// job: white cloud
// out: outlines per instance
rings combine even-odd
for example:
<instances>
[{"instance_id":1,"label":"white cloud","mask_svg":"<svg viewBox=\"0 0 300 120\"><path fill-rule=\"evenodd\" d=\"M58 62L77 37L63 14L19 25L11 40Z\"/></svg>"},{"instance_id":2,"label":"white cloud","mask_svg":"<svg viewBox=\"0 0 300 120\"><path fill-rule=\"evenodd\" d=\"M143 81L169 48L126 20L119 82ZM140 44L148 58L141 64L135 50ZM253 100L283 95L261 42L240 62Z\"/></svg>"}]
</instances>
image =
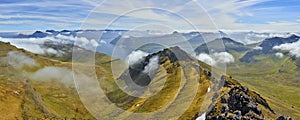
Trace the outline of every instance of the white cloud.
<instances>
[{"instance_id":1,"label":"white cloud","mask_svg":"<svg viewBox=\"0 0 300 120\"><path fill-rule=\"evenodd\" d=\"M6 42L10 42L10 43L18 48L21 48L33 53L38 54L44 54L48 53L53 54L58 53L63 54L61 53L63 52L52 49L49 49L45 47L43 47L45 42L49 42L51 41L55 43L64 44L70 44L73 42L75 42L77 46L87 49L92 50L98 46L99 44L96 40L92 39L90 40L84 37L65 36L65 35L58 34L58 35L54 37L36 38L1 38L0 36L0 41ZM105 44L106 42L104 41L100 41L101 44Z\"/></svg>"},{"instance_id":2,"label":"white cloud","mask_svg":"<svg viewBox=\"0 0 300 120\"><path fill-rule=\"evenodd\" d=\"M127 61L129 65L132 65L137 62L141 60L146 56L150 54L145 52L144 52L140 50L136 50L138 51L132 51L127 57Z\"/></svg>"},{"instance_id":3,"label":"white cloud","mask_svg":"<svg viewBox=\"0 0 300 120\"><path fill-rule=\"evenodd\" d=\"M99 25L103 28L110 24L115 18L127 12L131 13L121 17L130 21L117 24L112 27L119 28L127 27L124 25L136 27L140 22L143 24L158 23L178 29L191 29L189 28L183 28L182 26L186 27L185 20L179 19L174 20L174 16L167 13L150 10L144 10L148 8L161 8L168 11L168 12L183 16L187 20L191 22L195 26L202 29L216 29L213 23L217 25L217 28L224 29L238 30L269 31L298 31L300 26L299 19L293 18L295 14L282 16L283 13L287 13L288 11L277 12L274 16L274 11L265 9L274 8L282 8L282 6L269 7L261 6L263 7L258 7L253 10L252 6L266 2L273 1L273 0L213 0L178 0L172 1L150 0L124 0L121 2L117 0L98 1L96 0L83 0L75 1L68 0L64 1L33 1L17 2L9 4L4 4L0 5L1 10L0 15L1 18L10 20L0 21L0 23L7 24L28 24L27 26L31 27L38 24L36 27L40 27L43 25L61 29L65 28L65 26L74 28L74 26L80 27L80 23L85 22L90 27L100 29L95 26ZM266 11L265 16L269 15L273 17L281 16L277 20L289 18L292 21L282 21L268 22L260 19L261 17L254 12L255 10ZM246 16L256 17L261 24L245 22L241 22L239 19ZM95 17L84 21L90 11L92 13L90 17ZM34 11L30 9L23 9L26 8L33 8L41 9L41 11ZM213 22L212 25L210 19L212 18ZM17 13L15 14L7 14L9 13ZM13 18L17 18L17 20L11 19ZM44 11L54 11L45 13L47 12ZM71 13L69 14L62 14L64 13ZM95 10L94 7L98 7ZM75 12L69 12L71 11L77 11Z\"/></svg>"},{"instance_id":4,"label":"white cloud","mask_svg":"<svg viewBox=\"0 0 300 120\"><path fill-rule=\"evenodd\" d=\"M290 51L288 52L292 55L295 55L296 57L300 57L300 46L299 48L300 44L300 40L296 41L298 42L290 43L288 43L273 47L273 49L278 50L283 50Z\"/></svg>"},{"instance_id":5,"label":"white cloud","mask_svg":"<svg viewBox=\"0 0 300 120\"><path fill-rule=\"evenodd\" d=\"M48 40L47 38L42 39L30 38L15 39L11 38L0 38L0 41L6 42L10 42L10 43L18 48L21 48L36 54L44 54L45 52L46 51L42 48L41 48L40 44L41 44Z\"/></svg>"},{"instance_id":6,"label":"white cloud","mask_svg":"<svg viewBox=\"0 0 300 120\"><path fill-rule=\"evenodd\" d=\"M215 66L219 64L219 63L222 64L233 63L235 60L233 56L229 53L225 52L221 52L217 53L217 52L209 55L205 53L201 53L195 57L197 58L197 59L206 63L210 65Z\"/></svg>"},{"instance_id":7,"label":"white cloud","mask_svg":"<svg viewBox=\"0 0 300 120\"><path fill-rule=\"evenodd\" d=\"M52 48L49 48L45 51L49 54L58 54L58 51Z\"/></svg>"},{"instance_id":8,"label":"white cloud","mask_svg":"<svg viewBox=\"0 0 300 120\"><path fill-rule=\"evenodd\" d=\"M262 50L263 48L259 46L257 46L252 49L256 50Z\"/></svg>"},{"instance_id":9,"label":"white cloud","mask_svg":"<svg viewBox=\"0 0 300 120\"><path fill-rule=\"evenodd\" d=\"M209 65L213 66L216 65L216 62L212 57L205 53L201 53L195 57L197 58L197 59L208 64Z\"/></svg>"},{"instance_id":10,"label":"white cloud","mask_svg":"<svg viewBox=\"0 0 300 120\"><path fill-rule=\"evenodd\" d=\"M215 60L219 63L233 63L234 62L234 58L230 53L226 52L221 52L219 53L213 53L213 55L212 55Z\"/></svg>"},{"instance_id":11,"label":"white cloud","mask_svg":"<svg viewBox=\"0 0 300 120\"><path fill-rule=\"evenodd\" d=\"M143 71L143 72L148 74L151 79L155 76L156 73L158 68L159 68L159 57L157 56L153 56L155 57L150 58L149 62L145 67Z\"/></svg>"},{"instance_id":12,"label":"white cloud","mask_svg":"<svg viewBox=\"0 0 300 120\"><path fill-rule=\"evenodd\" d=\"M95 40L93 39L89 42L93 45L92 46L96 47L100 44Z\"/></svg>"},{"instance_id":13,"label":"white cloud","mask_svg":"<svg viewBox=\"0 0 300 120\"><path fill-rule=\"evenodd\" d=\"M98 43L103 44L107 44L107 42L103 40L99 40L101 41Z\"/></svg>"},{"instance_id":14,"label":"white cloud","mask_svg":"<svg viewBox=\"0 0 300 120\"><path fill-rule=\"evenodd\" d=\"M221 30L226 33L226 37L228 37L242 43L247 44L251 44L260 42L266 39L267 38L279 37L283 37L286 38L291 36L292 35L298 35L297 33L285 32L254 32L245 31L241 32L242 31L226 30ZM259 48L257 47L257 49L261 49Z\"/></svg>"},{"instance_id":15,"label":"white cloud","mask_svg":"<svg viewBox=\"0 0 300 120\"><path fill-rule=\"evenodd\" d=\"M284 54L283 56L283 53L281 53L277 52L276 54L275 52L275 56L280 57L278 58L283 58Z\"/></svg>"},{"instance_id":16,"label":"white cloud","mask_svg":"<svg viewBox=\"0 0 300 120\"><path fill-rule=\"evenodd\" d=\"M69 36L67 36L59 34L56 36L56 38L64 40L69 40L74 41L76 45L84 48L91 49L92 49L98 46L100 44L94 39L92 39L90 40L84 37L79 37L75 36L75 37L71 35Z\"/></svg>"},{"instance_id":17,"label":"white cloud","mask_svg":"<svg viewBox=\"0 0 300 120\"><path fill-rule=\"evenodd\" d=\"M4 60L8 62L8 64L14 67L15 69L20 70L24 67L26 66L31 67L36 67L40 65L33 59L21 53L16 52L12 51L10 52L8 52L7 57L4 58Z\"/></svg>"},{"instance_id":18,"label":"white cloud","mask_svg":"<svg viewBox=\"0 0 300 120\"><path fill-rule=\"evenodd\" d=\"M58 67L45 67L35 72L30 75L30 78L37 81L52 81L52 80L60 82L66 85L70 85L73 84L73 72L66 68Z\"/></svg>"}]
</instances>

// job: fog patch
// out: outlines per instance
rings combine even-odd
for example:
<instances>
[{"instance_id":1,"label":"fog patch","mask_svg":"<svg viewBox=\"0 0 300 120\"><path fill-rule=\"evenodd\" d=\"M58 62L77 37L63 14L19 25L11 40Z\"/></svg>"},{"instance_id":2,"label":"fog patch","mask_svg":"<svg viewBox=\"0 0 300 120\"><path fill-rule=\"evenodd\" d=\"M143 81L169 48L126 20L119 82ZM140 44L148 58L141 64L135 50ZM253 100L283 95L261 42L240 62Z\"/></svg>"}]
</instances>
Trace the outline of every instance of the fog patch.
<instances>
[{"instance_id":1,"label":"fog patch","mask_svg":"<svg viewBox=\"0 0 300 120\"><path fill-rule=\"evenodd\" d=\"M262 50L263 48L259 46L257 46L252 49L256 50Z\"/></svg>"},{"instance_id":2,"label":"fog patch","mask_svg":"<svg viewBox=\"0 0 300 120\"><path fill-rule=\"evenodd\" d=\"M60 67L45 67L33 73L29 76L32 80L39 81L57 81L63 83L65 85L70 86L68 85L73 85L73 76L74 72L66 68Z\"/></svg>"},{"instance_id":3,"label":"fog patch","mask_svg":"<svg viewBox=\"0 0 300 120\"><path fill-rule=\"evenodd\" d=\"M279 37L287 38L293 35L297 35L298 37L298 34L296 33L263 33L247 32L227 32L226 35L227 33L226 37L228 37L243 43L246 44L251 44L258 43L268 38Z\"/></svg>"},{"instance_id":4,"label":"fog patch","mask_svg":"<svg viewBox=\"0 0 300 120\"><path fill-rule=\"evenodd\" d=\"M92 50L98 46L99 46L99 44L96 40L92 39L90 40L84 37L65 36L65 35L58 34L58 35L50 37L40 38L1 38L0 36L0 41L12 43L10 44L19 48L24 49L30 52L37 54L43 55L48 54L52 52L52 53L54 52L53 49L48 50L48 48L43 45L47 42L48 43L67 44L74 44L75 41L77 46L91 50ZM101 41L100 40L100 44L106 44L105 42ZM61 51L57 51L55 52L59 52Z\"/></svg>"},{"instance_id":5,"label":"fog patch","mask_svg":"<svg viewBox=\"0 0 300 120\"><path fill-rule=\"evenodd\" d=\"M63 40L69 40L77 43L75 44L80 47L82 47L88 49L92 49L98 46L100 44L94 39L89 40L88 38L84 37L79 37L75 36L75 37L71 35L72 36L67 36L59 34L55 37L55 38Z\"/></svg>"},{"instance_id":6,"label":"fog patch","mask_svg":"<svg viewBox=\"0 0 300 120\"><path fill-rule=\"evenodd\" d=\"M98 43L103 44L107 44L107 42L103 40L99 40L101 41Z\"/></svg>"},{"instance_id":7,"label":"fog patch","mask_svg":"<svg viewBox=\"0 0 300 120\"><path fill-rule=\"evenodd\" d=\"M9 53L8 51L7 57L4 58L4 60L8 62L8 64L12 66L14 68L18 70L20 70L24 68L25 66L32 67L38 67L39 65L35 60L23 54L18 52L10 51Z\"/></svg>"},{"instance_id":8,"label":"fog patch","mask_svg":"<svg viewBox=\"0 0 300 120\"><path fill-rule=\"evenodd\" d=\"M283 53L278 53L280 52L276 53L275 52L275 56L280 57L278 58L283 58L284 54L283 56Z\"/></svg>"},{"instance_id":9,"label":"fog patch","mask_svg":"<svg viewBox=\"0 0 300 120\"><path fill-rule=\"evenodd\" d=\"M144 57L150 54L145 52L144 52L140 50L136 50L138 51L133 51L128 55L126 59L129 65L132 65L142 60L143 60Z\"/></svg>"},{"instance_id":10,"label":"fog patch","mask_svg":"<svg viewBox=\"0 0 300 120\"><path fill-rule=\"evenodd\" d=\"M209 65L212 65L210 66L216 65L216 61L209 55L205 53L201 53L195 57L197 58L197 59Z\"/></svg>"},{"instance_id":11,"label":"fog patch","mask_svg":"<svg viewBox=\"0 0 300 120\"><path fill-rule=\"evenodd\" d=\"M155 75L159 67L159 56L156 56L152 57L149 61L149 62L144 68L143 72L147 74L148 74L148 76L152 79Z\"/></svg>"},{"instance_id":12,"label":"fog patch","mask_svg":"<svg viewBox=\"0 0 300 120\"><path fill-rule=\"evenodd\" d=\"M235 61L234 58L230 53L226 52L221 52L219 53L213 53L213 58L219 63L233 63Z\"/></svg>"},{"instance_id":13,"label":"fog patch","mask_svg":"<svg viewBox=\"0 0 300 120\"><path fill-rule=\"evenodd\" d=\"M26 71L25 67L40 67L39 63L37 63L37 61L28 56L27 56L22 53L12 51L7 53L7 57L3 58L2 60L6 62L16 70L21 71L23 71L23 76L35 81L42 81L49 82L53 81L61 83L67 86L68 87L74 86L73 78L73 74L78 79L83 80L81 79L86 79L90 80L91 78L83 74L80 74L76 73L69 69L64 67L59 67L49 66L41 68L34 72Z\"/></svg>"},{"instance_id":14,"label":"fog patch","mask_svg":"<svg viewBox=\"0 0 300 120\"><path fill-rule=\"evenodd\" d=\"M291 43L282 44L278 46L274 46L273 49L278 50L283 50L290 51L288 52L292 55L295 55L298 59L300 56L300 41L298 40L297 42Z\"/></svg>"},{"instance_id":15,"label":"fog patch","mask_svg":"<svg viewBox=\"0 0 300 120\"><path fill-rule=\"evenodd\" d=\"M200 55L195 56L197 59L203 62L204 62L209 65L214 66L215 66L220 63L223 64L233 63L235 60L234 58L230 53L226 52L215 52L215 53L208 55L210 54L202 53L198 54Z\"/></svg>"}]
</instances>

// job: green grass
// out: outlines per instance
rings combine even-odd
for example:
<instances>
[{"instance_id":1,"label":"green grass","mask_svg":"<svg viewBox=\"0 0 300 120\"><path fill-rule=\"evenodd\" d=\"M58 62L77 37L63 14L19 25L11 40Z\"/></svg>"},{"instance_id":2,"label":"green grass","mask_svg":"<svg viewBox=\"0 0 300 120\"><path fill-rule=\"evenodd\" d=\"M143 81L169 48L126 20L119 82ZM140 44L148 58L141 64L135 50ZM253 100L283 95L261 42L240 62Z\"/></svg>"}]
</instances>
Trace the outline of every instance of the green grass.
<instances>
[{"instance_id":1,"label":"green grass","mask_svg":"<svg viewBox=\"0 0 300 120\"><path fill-rule=\"evenodd\" d=\"M0 42L0 87L4 89L0 89L0 99L5 98L2 100L0 100L0 107L1 105L0 114L0 119L50 119L54 117L57 119L62 119L66 118L69 119L73 118L80 119L94 119L92 115L89 113L81 102L74 87L66 87L57 81L47 82L43 82L43 80L30 80L28 74L24 74L23 75L24 71L31 73L36 71L47 66L64 67L71 69L71 62L63 62L34 54L33 54L21 49L17 49L17 48L6 43ZM5 58L10 51L13 51L34 59L38 64L40 66L32 67L23 67L21 70L15 69L10 65L7 62ZM54 95L64 95L68 97L59 97ZM12 91L20 91L18 95ZM31 81L26 83L25 80Z\"/></svg>"},{"instance_id":2,"label":"green grass","mask_svg":"<svg viewBox=\"0 0 300 120\"><path fill-rule=\"evenodd\" d=\"M227 73L233 77L246 86L261 94L262 96L266 98L271 107L278 113L276 114L288 115L296 119L300 119L300 101L299 103L300 97L300 79L298 73L300 73L299 68L287 57L280 59L273 55L261 55L255 57L260 62L250 63L242 63L238 61L232 64L228 65ZM235 58L239 58L243 53L233 53ZM285 71L280 74L279 70Z\"/></svg>"}]
</instances>

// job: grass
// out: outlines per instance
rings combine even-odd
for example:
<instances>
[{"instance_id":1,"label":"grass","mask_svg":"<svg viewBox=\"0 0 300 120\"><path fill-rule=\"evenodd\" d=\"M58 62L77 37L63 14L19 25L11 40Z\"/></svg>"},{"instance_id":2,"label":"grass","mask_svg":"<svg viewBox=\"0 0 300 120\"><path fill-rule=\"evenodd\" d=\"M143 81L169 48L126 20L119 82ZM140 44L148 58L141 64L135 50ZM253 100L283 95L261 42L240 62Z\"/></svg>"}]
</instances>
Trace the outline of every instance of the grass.
<instances>
[{"instance_id":1,"label":"grass","mask_svg":"<svg viewBox=\"0 0 300 120\"><path fill-rule=\"evenodd\" d=\"M0 119L52 119L50 118L62 119L66 118L69 119L73 118L94 119L92 115L89 113L81 102L74 87L66 87L57 81L47 82L43 82L43 80L30 80L27 73L23 75L24 71L29 72L34 72L42 68L47 66L64 67L71 69L71 62L63 62L34 54L28 52L24 50L16 48L7 43L0 42L0 83L1 90L0 93L0 115ZM10 51L14 51L29 57L35 60L40 66L33 68L28 66L23 68L21 71L14 69L11 65L7 64L7 60L4 59ZM31 81L26 83L25 80ZM18 93L14 92L18 90Z\"/></svg>"},{"instance_id":2,"label":"grass","mask_svg":"<svg viewBox=\"0 0 300 120\"><path fill-rule=\"evenodd\" d=\"M153 80L160 81L166 77L165 87L155 95L148 98L137 98L128 95L117 86L111 68L111 63L116 62L121 64L124 62L100 53L95 53L95 69L101 87L104 91L107 97L119 107L125 110L137 113L145 113L165 109L166 118L171 118L180 113L178 110L174 110L176 104L188 109L180 117L180 119L189 119L194 118L196 114L200 114L204 111L199 111L205 101L206 94L207 88L211 85L208 77L203 73L203 69L209 70L213 69L205 63L199 62L202 71L199 79L196 75L197 71L190 65L195 63L187 63L180 61L181 67L176 66L168 61L161 65L161 69L168 69L172 72L166 74L161 70ZM299 72L287 58L283 59L278 59L271 56L260 56L256 59L265 60L264 62L260 62L253 64L246 64L237 62L228 66L228 73L240 82L265 97L270 105L276 112L292 116L296 118L300 118L300 103L296 100L300 99L299 95L300 91L297 81L297 76L290 76ZM10 118L22 118L26 111L26 115L30 115L37 118L42 118L46 115L38 109L32 98L25 95L26 88L24 87L24 77L19 75L20 71L14 71L10 66L6 66L2 60L0 72L0 87L4 88L0 93L0 98L5 100L0 100L1 110L0 108L1 117ZM41 96L42 101L37 104L45 106L52 115L61 118L75 118L94 119L81 102L74 86L67 87L56 81L48 82L30 80L36 92ZM65 67L71 69L72 65L69 59L54 59L50 57L32 54L23 50L19 50L11 45L0 42L0 58L5 57L9 51L16 51L21 53L36 60L40 66L34 69L28 68L24 68L28 71L33 72L46 66ZM195 96L190 105L186 100L194 94L186 88L192 88L196 89ZM24 92L19 96L12 94L11 91L18 89ZM131 118L125 113L120 113L120 119L127 118ZM85 71L87 64L80 63L82 70ZM288 73L278 73L278 69L282 69ZM238 53L234 53L235 58L242 55ZM107 108L108 114L115 112ZM5 109L12 105L14 109ZM160 115L154 114L152 119ZM184 84L179 84L182 79ZM30 110L23 110L22 107L28 109ZM123 73L121 69L118 73ZM187 68L182 68L183 65ZM273 59L266 59L270 57ZM100 78L106 78L103 80ZM169 104L173 102L175 104Z\"/></svg>"},{"instance_id":3,"label":"grass","mask_svg":"<svg viewBox=\"0 0 300 120\"><path fill-rule=\"evenodd\" d=\"M166 80L162 88L159 92L152 96L147 98L136 98L128 95L118 88L111 75L110 71L110 67L101 68L97 68L97 74L98 78L105 76L107 76L106 80L100 81L100 85L105 92L108 98L113 102L119 107L127 111L130 111L135 113L151 113L152 116L148 119L153 119L158 117L167 119L172 118L179 115L183 115L178 119L191 119L195 117L195 116L202 106L203 101L205 100L205 96L210 83L207 77L205 77L203 70L201 78L196 76L197 72L196 68L192 68L192 63L180 62L181 67L176 65L176 63L171 63L169 59L160 58L166 60L166 62L160 66L160 70L154 78L152 82L153 85L161 85L159 84L163 79L167 79ZM118 119L129 119L131 118L130 114L125 113L121 113ZM150 112L154 112L161 111L162 109L164 117L159 114L152 113ZM174 110L179 108L177 107L182 108L186 108L184 111ZM210 70L209 66L206 65L205 68ZM115 111L112 111L106 114L112 114ZM192 98L190 102L187 101L188 98ZM189 91L193 88L196 91ZM167 74L166 70L170 71ZM181 81L184 84L180 84ZM203 65L204 63L199 62Z\"/></svg>"},{"instance_id":4,"label":"grass","mask_svg":"<svg viewBox=\"0 0 300 120\"><path fill-rule=\"evenodd\" d=\"M299 84L300 78L296 75L300 72L298 67L288 58L290 57L285 57L281 59L276 57L275 55L261 55L256 57L257 60L261 60L259 62L251 63L242 63L238 61L228 66L227 73L236 79L241 83L257 92L267 99L268 102L278 115L288 115L296 119L300 119L300 101L299 103L300 95L300 82ZM236 53L235 58L243 55ZM279 70L284 71L280 73Z\"/></svg>"}]
</instances>

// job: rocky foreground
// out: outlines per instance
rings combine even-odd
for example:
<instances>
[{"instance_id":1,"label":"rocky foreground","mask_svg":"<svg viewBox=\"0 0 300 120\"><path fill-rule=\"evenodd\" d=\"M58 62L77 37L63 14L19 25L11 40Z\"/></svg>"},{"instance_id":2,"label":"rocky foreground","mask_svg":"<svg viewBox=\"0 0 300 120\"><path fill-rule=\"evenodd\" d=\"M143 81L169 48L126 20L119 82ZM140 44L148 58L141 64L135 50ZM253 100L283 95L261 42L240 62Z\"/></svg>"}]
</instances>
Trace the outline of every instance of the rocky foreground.
<instances>
[{"instance_id":1,"label":"rocky foreground","mask_svg":"<svg viewBox=\"0 0 300 120\"><path fill-rule=\"evenodd\" d=\"M263 98L257 93L248 89L247 87L243 86L236 81L230 77L223 76L222 79L226 79L225 82L221 95L218 98L213 106L211 106L211 111L206 115L206 119L209 120L228 120L226 119L235 120L262 120L266 119L266 114L273 116L277 116L275 112L269 106L266 100ZM283 116L279 116L276 120L292 120L292 118L290 117Z\"/></svg>"}]
</instances>

